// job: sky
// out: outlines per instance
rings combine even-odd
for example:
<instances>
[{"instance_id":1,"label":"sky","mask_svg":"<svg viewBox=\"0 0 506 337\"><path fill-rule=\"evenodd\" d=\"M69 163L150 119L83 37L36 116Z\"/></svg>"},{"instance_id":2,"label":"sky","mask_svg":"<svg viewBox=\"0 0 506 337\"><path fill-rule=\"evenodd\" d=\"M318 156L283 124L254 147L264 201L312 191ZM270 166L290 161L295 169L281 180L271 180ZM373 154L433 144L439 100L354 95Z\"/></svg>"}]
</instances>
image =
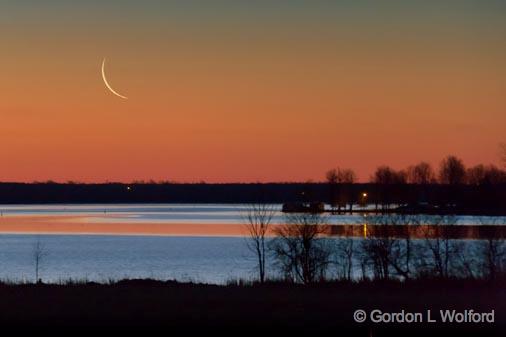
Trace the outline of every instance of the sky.
<instances>
[{"instance_id":1,"label":"sky","mask_svg":"<svg viewBox=\"0 0 506 337\"><path fill-rule=\"evenodd\" d=\"M480 163L499 164L498 144L506 140L506 5L504 1L432 1L166 1L122 1L0 0L0 181L71 181L91 182L149 180L235 182L323 180L327 170L334 167L353 168L361 181L366 181L377 166L387 164L398 170L423 160L436 166L446 154L459 155L468 166ZM128 100L113 95L103 83L100 66L105 57L108 83Z\"/></svg>"}]
</instances>

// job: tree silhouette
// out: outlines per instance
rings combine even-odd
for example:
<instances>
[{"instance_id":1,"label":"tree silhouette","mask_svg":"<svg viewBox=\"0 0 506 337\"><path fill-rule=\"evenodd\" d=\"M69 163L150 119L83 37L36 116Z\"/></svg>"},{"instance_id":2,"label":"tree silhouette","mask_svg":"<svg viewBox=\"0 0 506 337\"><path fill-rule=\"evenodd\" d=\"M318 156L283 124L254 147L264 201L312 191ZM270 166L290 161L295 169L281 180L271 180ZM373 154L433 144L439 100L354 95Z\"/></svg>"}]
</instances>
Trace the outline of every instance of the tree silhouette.
<instances>
[{"instance_id":1,"label":"tree silhouette","mask_svg":"<svg viewBox=\"0 0 506 337\"><path fill-rule=\"evenodd\" d=\"M393 202L393 193L395 189L391 188L394 185L406 184L406 173L403 171L396 171L388 166L381 166L376 169L374 174L371 178L372 182L377 185L377 197L376 195L377 202L379 201L384 209L388 209Z\"/></svg>"},{"instance_id":2,"label":"tree silhouette","mask_svg":"<svg viewBox=\"0 0 506 337\"><path fill-rule=\"evenodd\" d=\"M330 189L330 203L333 208L337 207L338 211L340 211L341 207L346 207L346 203L350 205L350 212L352 209L353 199L351 193L351 189L349 185L353 184L356 180L356 176L355 172L351 169L344 169L338 168L329 170L326 174L326 180L329 185Z\"/></svg>"},{"instance_id":3,"label":"tree silhouette","mask_svg":"<svg viewBox=\"0 0 506 337\"><path fill-rule=\"evenodd\" d=\"M275 214L275 209L273 205L267 204L251 204L244 215L246 222L246 226L249 236L247 243L248 243L248 247L256 256L260 282L264 284L266 272L266 238L272 219Z\"/></svg>"},{"instance_id":4,"label":"tree silhouette","mask_svg":"<svg viewBox=\"0 0 506 337\"><path fill-rule=\"evenodd\" d=\"M276 236L272 243L271 248L278 265L287 280L308 284L325 279L327 271L331 261L332 249L328 240L322 237L330 232L327 224L326 226L326 217L316 213L301 213L287 216L286 223L274 229Z\"/></svg>"},{"instance_id":5,"label":"tree silhouette","mask_svg":"<svg viewBox=\"0 0 506 337\"><path fill-rule=\"evenodd\" d=\"M398 184L402 184L406 183L406 173L403 171L397 171L388 166L381 166L376 169L373 178L372 176L372 181L377 184L383 185Z\"/></svg>"},{"instance_id":6,"label":"tree silhouette","mask_svg":"<svg viewBox=\"0 0 506 337\"><path fill-rule=\"evenodd\" d=\"M439 172L439 179L442 184L455 185L463 184L465 182L466 174L466 170L462 160L452 155L450 155L441 161Z\"/></svg>"},{"instance_id":7,"label":"tree silhouette","mask_svg":"<svg viewBox=\"0 0 506 337\"><path fill-rule=\"evenodd\" d=\"M338 182L338 178L337 171L336 169L330 169L326 174L326 179L327 183L331 184L335 184Z\"/></svg>"},{"instance_id":8,"label":"tree silhouette","mask_svg":"<svg viewBox=\"0 0 506 337\"><path fill-rule=\"evenodd\" d=\"M492 280L496 279L498 275L506 271L505 266L506 268L506 242L500 235L500 226L506 222L506 218L501 218L481 217L479 220L480 225L488 227L489 232L485 240L481 240L479 244L479 258L481 258L482 263L482 276Z\"/></svg>"},{"instance_id":9,"label":"tree silhouette","mask_svg":"<svg viewBox=\"0 0 506 337\"><path fill-rule=\"evenodd\" d=\"M33 249L33 253L35 272L35 280L38 284L42 282L40 278L39 279L39 274L40 266L43 260L47 255L47 252L45 247L43 243L41 242L39 237L37 237L37 240L34 245Z\"/></svg>"},{"instance_id":10,"label":"tree silhouette","mask_svg":"<svg viewBox=\"0 0 506 337\"><path fill-rule=\"evenodd\" d=\"M434 171L432 167L429 163L425 162L421 162L417 164L409 167L408 166L407 173L407 182L411 184L415 184L424 185L432 183L435 181L435 175Z\"/></svg>"},{"instance_id":11,"label":"tree silhouette","mask_svg":"<svg viewBox=\"0 0 506 337\"><path fill-rule=\"evenodd\" d=\"M480 164L466 170L466 180L469 185L490 185L502 183L506 182L506 172L502 171L497 166L491 165L485 166Z\"/></svg>"}]
</instances>

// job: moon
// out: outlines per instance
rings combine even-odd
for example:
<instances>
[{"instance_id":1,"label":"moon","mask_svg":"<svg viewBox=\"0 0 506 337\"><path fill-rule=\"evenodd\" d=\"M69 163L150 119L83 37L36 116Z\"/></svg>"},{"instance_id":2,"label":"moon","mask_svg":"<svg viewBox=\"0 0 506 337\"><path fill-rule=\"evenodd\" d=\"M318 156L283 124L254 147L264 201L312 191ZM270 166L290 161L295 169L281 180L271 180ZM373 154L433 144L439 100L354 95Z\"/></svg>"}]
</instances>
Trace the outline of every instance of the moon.
<instances>
[{"instance_id":1,"label":"moon","mask_svg":"<svg viewBox=\"0 0 506 337\"><path fill-rule=\"evenodd\" d=\"M103 60L101 69L102 73L102 77L105 84L108 89L115 95L123 99L128 99L126 96L122 95L113 89L108 82L105 73L105 65L106 59L104 58Z\"/></svg>"}]
</instances>

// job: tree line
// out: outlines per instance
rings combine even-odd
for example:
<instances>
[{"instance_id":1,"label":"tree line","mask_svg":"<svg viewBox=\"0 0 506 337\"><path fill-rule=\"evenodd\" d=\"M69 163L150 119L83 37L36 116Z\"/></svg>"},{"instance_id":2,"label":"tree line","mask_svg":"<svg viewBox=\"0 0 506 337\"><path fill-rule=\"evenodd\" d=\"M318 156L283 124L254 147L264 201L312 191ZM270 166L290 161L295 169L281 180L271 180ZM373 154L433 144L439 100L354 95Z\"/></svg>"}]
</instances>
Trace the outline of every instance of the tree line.
<instances>
[{"instance_id":1,"label":"tree line","mask_svg":"<svg viewBox=\"0 0 506 337\"><path fill-rule=\"evenodd\" d=\"M506 184L506 171L494 165L485 165L481 164L470 167L466 167L461 159L451 154L442 160L437 170L425 161L398 171L386 165L379 166L371 176L369 188L359 192L356 187L357 181L355 172L351 169L336 168L328 171L325 176L326 182L329 187L327 201L338 212L347 208L350 212L355 204L375 204L377 209L388 209L393 205L424 203L438 206L440 211L448 207L448 211L469 212L467 211L481 212L487 209L500 210L504 207L503 197ZM506 151L502 159L506 169Z\"/></svg>"},{"instance_id":2,"label":"tree line","mask_svg":"<svg viewBox=\"0 0 506 337\"><path fill-rule=\"evenodd\" d=\"M396 170L386 165L379 166L370 178L371 183L384 185L395 184L414 184L421 185L434 184L457 185L465 184L472 185L476 185L499 184L506 183L506 170L500 168L493 164L487 165L480 164L467 168L461 159L453 155L449 155L441 161L438 170L434 169L431 164L423 161L415 165L411 165L405 169ZM336 168L329 170L326 174L326 182L330 184L351 184L357 182L356 173L351 169ZM506 165L506 153L502 159Z\"/></svg>"}]
</instances>

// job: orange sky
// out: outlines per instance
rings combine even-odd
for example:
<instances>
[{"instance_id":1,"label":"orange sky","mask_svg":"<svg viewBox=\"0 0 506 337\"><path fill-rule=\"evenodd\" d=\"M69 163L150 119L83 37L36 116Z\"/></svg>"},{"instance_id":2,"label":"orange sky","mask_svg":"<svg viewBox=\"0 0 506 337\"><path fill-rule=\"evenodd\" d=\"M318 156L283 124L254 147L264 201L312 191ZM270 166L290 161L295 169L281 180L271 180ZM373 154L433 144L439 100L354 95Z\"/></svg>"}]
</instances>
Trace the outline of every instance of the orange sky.
<instances>
[{"instance_id":1,"label":"orange sky","mask_svg":"<svg viewBox=\"0 0 506 337\"><path fill-rule=\"evenodd\" d=\"M447 154L457 154L469 165L498 162L498 143L506 140L506 43L506 9L492 1L474 7L436 8L435 2L419 8L406 7L377 10L371 5L360 7L317 4L308 9L301 5L234 5L218 11L210 6L169 5L154 1L120 4L110 0L105 8L99 8L98 1L63 7L60 1L50 0L43 8L37 1L27 5L0 5L0 39L2 43L0 89L0 181L73 180L88 182L147 180L205 181L214 182L245 181L298 181L323 179L325 171L334 166L354 168L361 179L366 181L377 165L388 164L398 169L424 159L436 165ZM115 89L130 98L126 102L108 92L101 79L100 64L106 56L108 80Z\"/></svg>"}]
</instances>

